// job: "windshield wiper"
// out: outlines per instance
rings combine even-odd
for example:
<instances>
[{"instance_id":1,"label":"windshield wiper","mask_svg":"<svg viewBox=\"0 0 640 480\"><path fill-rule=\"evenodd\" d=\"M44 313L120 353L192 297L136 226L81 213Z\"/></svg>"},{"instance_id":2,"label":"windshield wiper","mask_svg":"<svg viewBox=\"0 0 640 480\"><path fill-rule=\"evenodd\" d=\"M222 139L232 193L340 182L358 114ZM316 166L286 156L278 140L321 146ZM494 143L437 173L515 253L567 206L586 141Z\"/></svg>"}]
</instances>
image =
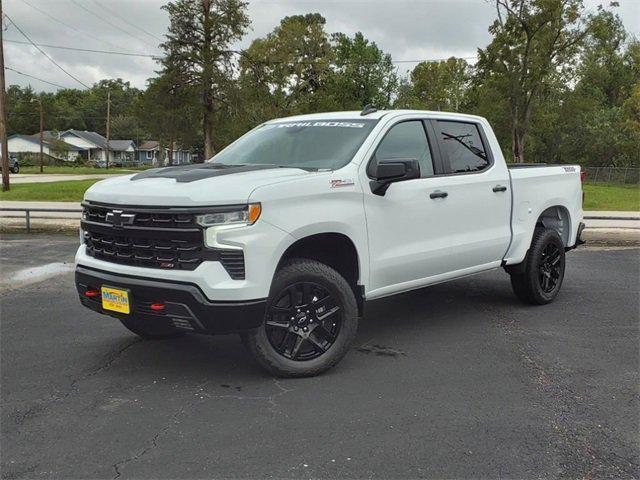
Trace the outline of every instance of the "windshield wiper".
<instances>
[{"instance_id":1,"label":"windshield wiper","mask_svg":"<svg viewBox=\"0 0 640 480\"><path fill-rule=\"evenodd\" d=\"M483 159L483 160L487 160L486 153L474 146L467 145L462 139L471 136L470 134L462 135L457 136L449 134L445 132L442 132L442 135L448 139L451 139L456 141L462 145L465 148L475 155Z\"/></svg>"}]
</instances>

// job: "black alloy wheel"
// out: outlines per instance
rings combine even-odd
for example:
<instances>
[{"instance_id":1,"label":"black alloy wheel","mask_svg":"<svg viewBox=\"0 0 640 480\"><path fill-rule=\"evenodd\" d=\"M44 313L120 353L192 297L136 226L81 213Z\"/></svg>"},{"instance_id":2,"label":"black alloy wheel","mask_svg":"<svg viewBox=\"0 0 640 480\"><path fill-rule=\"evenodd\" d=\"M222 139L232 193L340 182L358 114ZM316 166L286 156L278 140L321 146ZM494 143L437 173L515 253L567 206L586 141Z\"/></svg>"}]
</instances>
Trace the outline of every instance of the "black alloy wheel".
<instances>
[{"instance_id":1,"label":"black alloy wheel","mask_svg":"<svg viewBox=\"0 0 640 480\"><path fill-rule=\"evenodd\" d=\"M331 267L315 260L302 258L293 258L284 263L276 272L271 287L264 321L260 327L241 334L242 342L262 368L274 375L291 378L314 376L331 369L345 356L356 337L359 315L354 289L341 274Z\"/></svg>"},{"instance_id":2,"label":"black alloy wheel","mask_svg":"<svg viewBox=\"0 0 640 480\"><path fill-rule=\"evenodd\" d=\"M338 302L327 290L317 283L309 282L299 282L289 286L274 297L269 309L265 325L268 340L277 353L290 360L303 361L315 359L326 353L335 342L342 326L342 312Z\"/></svg>"},{"instance_id":3,"label":"black alloy wheel","mask_svg":"<svg viewBox=\"0 0 640 480\"><path fill-rule=\"evenodd\" d=\"M550 242L543 249L539 265L539 273L538 278L542 291L548 294L553 292L558 284L562 273L561 252L556 243Z\"/></svg>"},{"instance_id":4,"label":"black alloy wheel","mask_svg":"<svg viewBox=\"0 0 640 480\"><path fill-rule=\"evenodd\" d=\"M508 268L511 278L511 282L514 292L519 299L526 303L537 305L548 304L556 298L561 288L565 272L565 246L557 231L547 228L539 227L535 229L530 248L523 263Z\"/></svg>"}]
</instances>

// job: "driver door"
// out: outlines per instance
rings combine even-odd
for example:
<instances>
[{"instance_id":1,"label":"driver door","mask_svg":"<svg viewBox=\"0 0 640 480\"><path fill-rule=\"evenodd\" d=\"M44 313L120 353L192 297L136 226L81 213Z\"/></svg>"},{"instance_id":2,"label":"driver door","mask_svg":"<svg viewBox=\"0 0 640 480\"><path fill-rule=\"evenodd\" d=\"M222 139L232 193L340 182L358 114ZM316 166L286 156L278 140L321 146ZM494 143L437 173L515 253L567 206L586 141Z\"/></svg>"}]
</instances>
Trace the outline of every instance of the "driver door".
<instances>
[{"instance_id":1,"label":"driver door","mask_svg":"<svg viewBox=\"0 0 640 480\"><path fill-rule=\"evenodd\" d=\"M365 189L364 200L369 239L370 263L370 278L367 296L371 298L410 289L421 283L422 279L447 272L449 263L449 248L447 236L442 227L452 220L437 205L439 199L431 199L434 176L443 169L436 149L434 152L435 132L429 121L414 119L399 122L391 126L379 144L367 168L370 178L378 161L393 159L417 159L420 167L421 178L392 183L383 196L373 194L370 189Z\"/></svg>"}]
</instances>

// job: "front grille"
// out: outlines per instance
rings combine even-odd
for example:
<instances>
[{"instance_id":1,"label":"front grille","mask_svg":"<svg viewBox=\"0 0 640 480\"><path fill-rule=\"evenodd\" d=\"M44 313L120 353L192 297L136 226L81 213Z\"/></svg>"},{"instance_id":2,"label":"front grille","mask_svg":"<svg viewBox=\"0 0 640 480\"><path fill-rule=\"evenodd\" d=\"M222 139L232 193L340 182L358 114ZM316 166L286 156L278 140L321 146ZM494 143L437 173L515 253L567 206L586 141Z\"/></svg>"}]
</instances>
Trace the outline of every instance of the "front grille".
<instances>
[{"instance_id":1,"label":"front grille","mask_svg":"<svg viewBox=\"0 0 640 480\"><path fill-rule=\"evenodd\" d=\"M197 227L194 214L190 213L154 211L151 209L137 209L133 220L130 224L134 226L165 228L180 228ZM122 209L112 207L89 205L84 205L84 216L87 221L102 223L106 223L107 214L116 210L124 212ZM131 211L127 208L127 213Z\"/></svg>"},{"instance_id":2,"label":"front grille","mask_svg":"<svg viewBox=\"0 0 640 480\"><path fill-rule=\"evenodd\" d=\"M239 280L246 278L243 250L210 249L205 247L203 230L196 222L197 212L193 212L188 209L177 209L173 211L149 208L133 208L87 204L83 204L84 209L82 225L87 254L100 260L140 267L183 270L194 270L205 260L220 261L232 279Z\"/></svg>"}]
</instances>

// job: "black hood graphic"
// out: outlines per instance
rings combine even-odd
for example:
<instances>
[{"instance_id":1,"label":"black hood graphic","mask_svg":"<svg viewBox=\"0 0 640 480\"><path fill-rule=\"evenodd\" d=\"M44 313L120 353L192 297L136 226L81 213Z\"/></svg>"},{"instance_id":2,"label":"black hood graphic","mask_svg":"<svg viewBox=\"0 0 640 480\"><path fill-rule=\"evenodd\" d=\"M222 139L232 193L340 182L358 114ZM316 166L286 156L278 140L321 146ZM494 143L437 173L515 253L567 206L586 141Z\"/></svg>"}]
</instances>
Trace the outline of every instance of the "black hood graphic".
<instances>
[{"instance_id":1,"label":"black hood graphic","mask_svg":"<svg viewBox=\"0 0 640 480\"><path fill-rule=\"evenodd\" d=\"M186 183L214 177L238 173L269 169L279 168L278 166L272 165L241 165L235 166L212 163L199 164L160 168L147 170L133 176L130 180L133 181L149 178L171 178L181 183Z\"/></svg>"}]
</instances>

